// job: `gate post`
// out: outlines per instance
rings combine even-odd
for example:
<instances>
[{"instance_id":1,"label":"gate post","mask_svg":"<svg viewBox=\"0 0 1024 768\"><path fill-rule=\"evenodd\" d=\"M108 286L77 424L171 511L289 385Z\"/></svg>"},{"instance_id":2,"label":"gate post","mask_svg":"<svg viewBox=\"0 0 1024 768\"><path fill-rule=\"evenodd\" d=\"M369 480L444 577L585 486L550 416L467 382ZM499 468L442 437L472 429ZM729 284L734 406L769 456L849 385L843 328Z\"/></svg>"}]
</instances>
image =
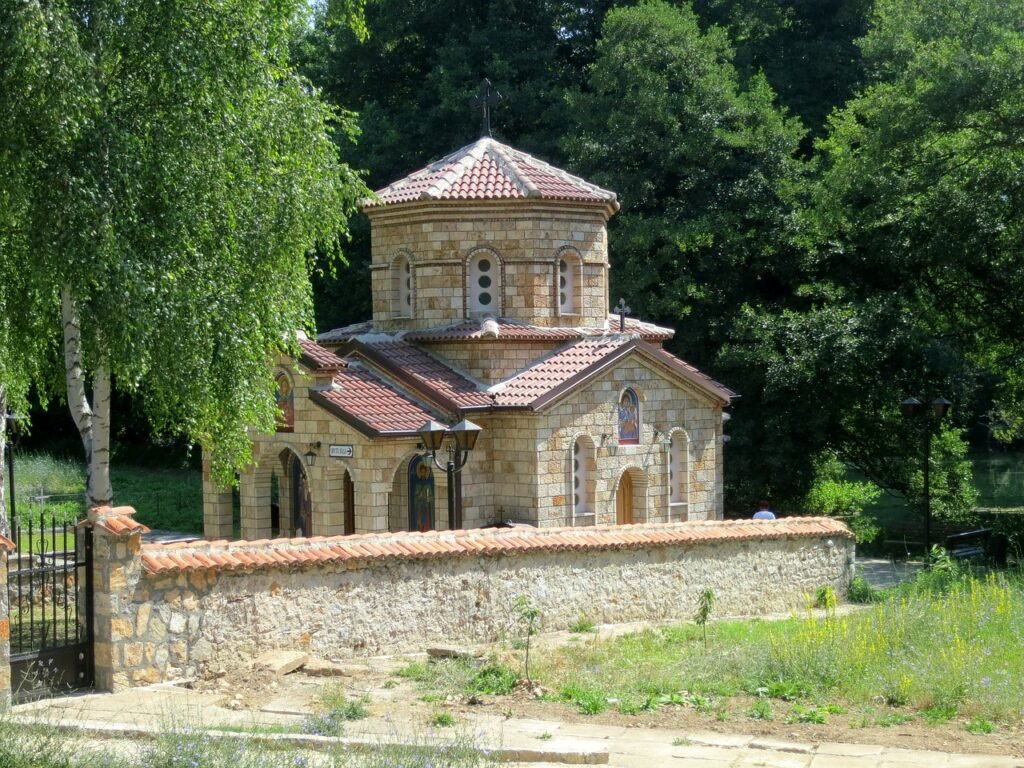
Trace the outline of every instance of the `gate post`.
<instances>
[{"instance_id":1,"label":"gate post","mask_svg":"<svg viewBox=\"0 0 1024 768\"><path fill-rule=\"evenodd\" d=\"M112 693L130 687L129 668L134 665L125 656L125 647L135 640L135 624L125 607L130 606L135 587L141 576L141 535L150 529L133 519L136 510L130 507L101 507L88 510L88 518L93 530L93 600L94 662L95 688Z\"/></svg>"},{"instance_id":2,"label":"gate post","mask_svg":"<svg viewBox=\"0 0 1024 768\"><path fill-rule=\"evenodd\" d=\"M9 601L7 588L8 574L8 554L16 548L12 541L0 534L0 711L8 709L11 702L10 641Z\"/></svg>"}]
</instances>

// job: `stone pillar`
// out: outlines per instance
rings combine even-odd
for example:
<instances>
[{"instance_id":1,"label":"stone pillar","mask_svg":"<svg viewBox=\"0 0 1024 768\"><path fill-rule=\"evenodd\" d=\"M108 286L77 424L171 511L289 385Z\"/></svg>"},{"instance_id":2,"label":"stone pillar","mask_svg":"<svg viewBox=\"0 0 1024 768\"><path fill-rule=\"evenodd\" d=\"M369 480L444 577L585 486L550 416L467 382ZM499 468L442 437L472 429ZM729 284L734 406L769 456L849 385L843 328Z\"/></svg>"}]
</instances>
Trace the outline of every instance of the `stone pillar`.
<instances>
[{"instance_id":1,"label":"stone pillar","mask_svg":"<svg viewBox=\"0 0 1024 768\"><path fill-rule=\"evenodd\" d=\"M271 537L271 471L252 466L242 473L240 479L240 498L241 532L242 539L250 540L267 539Z\"/></svg>"},{"instance_id":2,"label":"stone pillar","mask_svg":"<svg viewBox=\"0 0 1024 768\"><path fill-rule=\"evenodd\" d=\"M136 637L136 627L130 609L135 589L142 575L141 535L150 529L134 520L135 509L128 507L102 507L89 510L88 519L93 531L93 571L95 688L113 693L131 687L134 682L158 682L140 674L141 646Z\"/></svg>"},{"instance_id":3,"label":"stone pillar","mask_svg":"<svg viewBox=\"0 0 1024 768\"><path fill-rule=\"evenodd\" d=\"M233 519L233 495L230 489L226 490L217 485L212 476L210 459L204 456L202 472L203 486L203 506L204 536L208 539L229 539L234 538Z\"/></svg>"},{"instance_id":4,"label":"stone pillar","mask_svg":"<svg viewBox=\"0 0 1024 768\"><path fill-rule=\"evenodd\" d=\"M11 699L10 644L10 634L9 607L7 587L8 571L8 554L16 549L13 542L0 534L0 712L10 707Z\"/></svg>"}]
</instances>

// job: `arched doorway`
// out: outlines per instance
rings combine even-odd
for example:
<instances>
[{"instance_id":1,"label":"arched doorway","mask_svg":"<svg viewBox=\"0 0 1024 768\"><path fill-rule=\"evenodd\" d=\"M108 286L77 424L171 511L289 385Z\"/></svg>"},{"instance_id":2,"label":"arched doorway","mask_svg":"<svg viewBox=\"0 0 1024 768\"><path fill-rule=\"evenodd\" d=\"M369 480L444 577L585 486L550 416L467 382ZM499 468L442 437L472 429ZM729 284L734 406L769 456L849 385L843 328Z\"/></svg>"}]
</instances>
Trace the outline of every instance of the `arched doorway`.
<instances>
[{"instance_id":1,"label":"arched doorway","mask_svg":"<svg viewBox=\"0 0 1024 768\"><path fill-rule=\"evenodd\" d=\"M433 530L435 526L435 486L432 466L430 460L418 454L410 461L408 475L409 481L409 531L426 531Z\"/></svg>"},{"instance_id":2,"label":"arched doorway","mask_svg":"<svg viewBox=\"0 0 1024 768\"><path fill-rule=\"evenodd\" d=\"M290 461L292 527L295 536L302 537L312 536L312 503L308 480L305 471L302 460L292 453Z\"/></svg>"},{"instance_id":3,"label":"arched doorway","mask_svg":"<svg viewBox=\"0 0 1024 768\"><path fill-rule=\"evenodd\" d=\"M633 482L629 471L622 473L616 495L616 522L621 525L634 523L633 494Z\"/></svg>"}]
</instances>

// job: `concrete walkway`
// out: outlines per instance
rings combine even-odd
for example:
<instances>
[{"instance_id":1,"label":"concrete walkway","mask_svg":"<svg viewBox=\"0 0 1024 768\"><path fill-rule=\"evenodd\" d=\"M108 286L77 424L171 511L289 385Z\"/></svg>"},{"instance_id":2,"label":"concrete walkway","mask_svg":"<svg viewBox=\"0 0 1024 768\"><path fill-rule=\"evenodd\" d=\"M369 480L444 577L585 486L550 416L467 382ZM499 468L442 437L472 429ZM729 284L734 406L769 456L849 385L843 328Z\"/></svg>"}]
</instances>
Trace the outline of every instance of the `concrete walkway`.
<instances>
[{"instance_id":1,"label":"concrete walkway","mask_svg":"<svg viewBox=\"0 0 1024 768\"><path fill-rule=\"evenodd\" d=\"M782 742L751 736L685 732L662 729L629 728L554 721L509 719L493 716L459 716L465 727L501 761L513 765L597 764L626 768L656 768L673 765L701 768L746 768L753 765L777 768L1024 768L1024 758L908 750L858 744ZM300 726L307 707L279 700L259 711L234 711L223 706L225 695L196 692L166 684L112 694L90 694L19 705L12 710L17 721L80 732L83 737L138 739L170 729L188 727L223 734L224 729L237 729L262 740L290 743L303 750L322 751L339 741L322 737L274 733L284 726ZM351 723L344 742L370 746L394 743L422 728L411 723L374 720Z\"/></svg>"},{"instance_id":2,"label":"concrete walkway","mask_svg":"<svg viewBox=\"0 0 1024 768\"><path fill-rule=\"evenodd\" d=\"M902 582L914 580L924 565L922 561L894 561L883 558L866 558L858 557L856 561L855 573L861 576L873 586L877 588L886 588L896 586Z\"/></svg>"}]
</instances>

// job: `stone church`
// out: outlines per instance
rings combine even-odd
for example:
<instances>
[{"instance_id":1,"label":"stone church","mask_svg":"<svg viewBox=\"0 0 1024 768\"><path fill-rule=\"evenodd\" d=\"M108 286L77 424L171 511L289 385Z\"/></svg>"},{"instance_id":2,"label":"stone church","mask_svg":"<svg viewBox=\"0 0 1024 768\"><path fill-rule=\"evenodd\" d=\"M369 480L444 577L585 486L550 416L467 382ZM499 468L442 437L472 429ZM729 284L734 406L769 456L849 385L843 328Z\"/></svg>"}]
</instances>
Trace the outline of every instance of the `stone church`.
<instances>
[{"instance_id":1,"label":"stone church","mask_svg":"<svg viewBox=\"0 0 1024 768\"><path fill-rule=\"evenodd\" d=\"M363 207L372 225L373 319L300 339L301 357L280 360L275 373L281 414L276 434L252 434L254 462L240 477L240 529L245 539L477 527L512 522L542 527L716 519L722 517L723 411L735 394L661 347L674 332L610 310L607 222L618 208L616 195L487 136L378 191ZM207 467L204 473L204 529L208 538L236 537L232 491L214 486ZM455 437L477 436L470 450L457 449Z\"/></svg>"}]
</instances>

